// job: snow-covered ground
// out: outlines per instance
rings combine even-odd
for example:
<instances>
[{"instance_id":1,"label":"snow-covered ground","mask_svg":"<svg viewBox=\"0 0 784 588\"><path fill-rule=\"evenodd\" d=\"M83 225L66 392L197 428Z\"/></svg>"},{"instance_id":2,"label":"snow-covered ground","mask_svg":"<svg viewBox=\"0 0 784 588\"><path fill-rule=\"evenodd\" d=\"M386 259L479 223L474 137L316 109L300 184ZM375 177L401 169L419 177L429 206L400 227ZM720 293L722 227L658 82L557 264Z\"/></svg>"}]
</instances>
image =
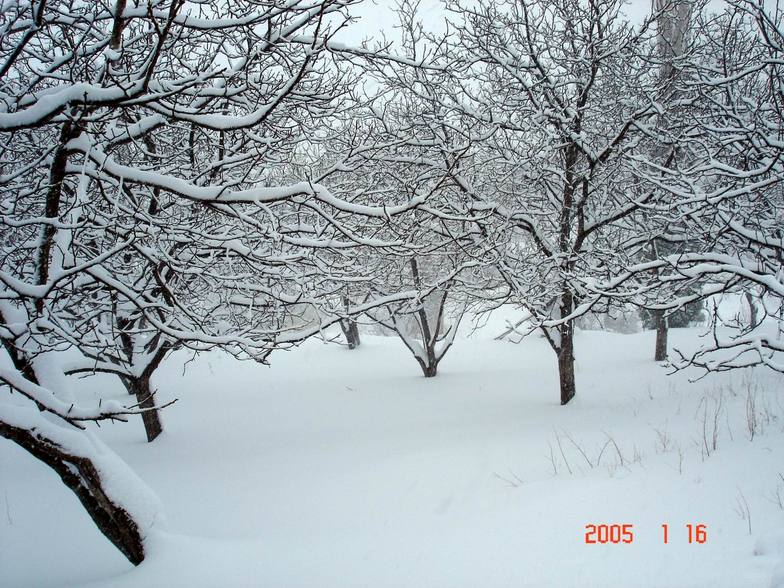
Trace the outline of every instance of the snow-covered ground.
<instances>
[{"instance_id":1,"label":"snow-covered ground","mask_svg":"<svg viewBox=\"0 0 784 588\"><path fill-rule=\"evenodd\" d=\"M0 442L0 586L185 586L356 587L688 586L765 587L784 584L784 379L767 371L721 374L689 384L686 372L670 376L652 360L653 334L578 333L578 396L566 407L559 406L554 356L541 338L531 336L518 345L492 340L503 326L496 317L486 327L454 344L435 379L423 379L416 363L397 339L365 336L361 348L354 351L313 340L294 351L273 355L271 368L239 362L218 354L204 354L183 368L187 355L176 355L155 379L161 398L180 398L164 414L165 434L151 445L145 443L140 418L123 425L104 425L99 433L163 499L167 530L149 538L147 561L134 569L96 529L75 498L48 469L9 442ZM585 544L587 524L632 524L632 543ZM80 381L80 394L122 390L110 377ZM697 343L697 330L672 331L674 346L689 347ZM707 526L706 542L688 544L687 524ZM662 524L668 524L669 543L664 544Z\"/></svg>"}]
</instances>

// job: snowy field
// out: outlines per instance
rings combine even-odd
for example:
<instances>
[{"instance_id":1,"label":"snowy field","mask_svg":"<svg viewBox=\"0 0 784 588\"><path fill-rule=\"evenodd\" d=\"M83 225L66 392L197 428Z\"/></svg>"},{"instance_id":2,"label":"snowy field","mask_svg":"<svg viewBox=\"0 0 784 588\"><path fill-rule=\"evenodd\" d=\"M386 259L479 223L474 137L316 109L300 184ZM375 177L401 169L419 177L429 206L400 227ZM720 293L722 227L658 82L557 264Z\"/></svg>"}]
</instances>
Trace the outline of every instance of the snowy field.
<instances>
[{"instance_id":1,"label":"snowy field","mask_svg":"<svg viewBox=\"0 0 784 588\"><path fill-rule=\"evenodd\" d=\"M559 406L554 355L541 338L530 337L518 345L492 340L504 324L499 319L454 345L434 379L424 379L413 359L396 338L366 336L356 352L313 339L299 349L274 355L268 368L214 354L201 355L183 369L187 354L176 355L154 381L162 398L180 398L163 416L166 432L150 446L145 442L140 418L123 425L103 425L100 434L156 492L165 505L167 531L150 538L149 557L134 569L100 533L56 475L10 442L0 442L0 585L10 587L78 586L427 587L620 586L784 587L784 396L781 377L765 371L749 371L708 377L692 384L686 372L670 376L652 360L653 332L630 335L580 331L577 340L577 397L566 407ZM585 544L588 524L632 525L632 542ZM121 389L111 377L79 381L82 395ZM686 349L696 343L698 330L673 330L670 343ZM705 525L705 542L697 543L696 525ZM663 543L663 524L668 524L668 544Z\"/></svg>"}]
</instances>

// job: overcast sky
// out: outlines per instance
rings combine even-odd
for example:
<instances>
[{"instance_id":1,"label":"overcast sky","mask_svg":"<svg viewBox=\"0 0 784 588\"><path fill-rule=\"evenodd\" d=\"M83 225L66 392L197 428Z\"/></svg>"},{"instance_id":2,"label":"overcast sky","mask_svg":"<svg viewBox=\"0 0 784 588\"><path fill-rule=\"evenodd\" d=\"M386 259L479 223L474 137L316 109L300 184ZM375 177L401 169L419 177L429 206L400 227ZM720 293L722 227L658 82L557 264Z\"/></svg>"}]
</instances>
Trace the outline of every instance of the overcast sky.
<instances>
[{"instance_id":1,"label":"overcast sky","mask_svg":"<svg viewBox=\"0 0 784 588\"><path fill-rule=\"evenodd\" d=\"M367 0L351 8L352 14L360 20L339 36L341 41L346 42L357 43L367 37L377 38L381 30L386 33L388 40L397 40L397 35L394 29L397 20L394 13L395 0ZM443 20L445 15L440 0L421 0L420 6L421 20L427 25L431 24L437 27L437 23ZM651 0L628 0L625 12L632 22L641 22L650 12Z\"/></svg>"}]
</instances>

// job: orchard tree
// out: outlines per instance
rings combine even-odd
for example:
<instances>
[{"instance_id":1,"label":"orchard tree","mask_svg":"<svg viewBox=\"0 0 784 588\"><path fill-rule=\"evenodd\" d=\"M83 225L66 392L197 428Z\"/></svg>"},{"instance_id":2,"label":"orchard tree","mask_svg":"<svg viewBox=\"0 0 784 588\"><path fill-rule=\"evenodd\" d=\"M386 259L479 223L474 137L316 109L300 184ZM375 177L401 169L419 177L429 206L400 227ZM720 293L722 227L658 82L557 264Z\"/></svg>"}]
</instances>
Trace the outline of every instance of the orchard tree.
<instances>
[{"instance_id":1,"label":"orchard tree","mask_svg":"<svg viewBox=\"0 0 784 588\"><path fill-rule=\"evenodd\" d=\"M620 0L600 0L587 2L547 0L533 5L520 2L447 2L455 16L451 71L462 87L458 95L441 95L445 106L460 112L473 130L488 129L480 149L485 159L481 168L494 179L482 188L467 181L462 185L474 211L492 212L493 223L481 223L485 243L493 243L494 263L514 300L530 312L533 325L542 329L558 360L561 404L567 404L576 393L573 319L588 311L606 295L590 287L629 266L650 241L655 230L643 213L655 206L662 192L634 179L632 156L646 148L648 137L654 134L662 81L651 64L655 62L655 45L650 18L636 29L622 19ZM673 159L672 151L663 155L664 162Z\"/></svg>"},{"instance_id":2,"label":"orchard tree","mask_svg":"<svg viewBox=\"0 0 784 588\"><path fill-rule=\"evenodd\" d=\"M782 157L782 130L784 123L782 98L784 43L781 12L758 1L734 0L719 17L701 18L696 24L699 41L696 54L684 64L684 88L692 94L685 106L693 123L683 147L690 155L677 166L662 166L646 160L647 179L667 191L679 205L674 209L690 234L704 245L699 250L669 255L637 269L666 272L659 279L668 284L703 283L699 296L727 293L741 297L753 292L758 301L753 318L722 319L715 311L713 335L709 343L695 353L681 357L676 366L698 365L708 370L722 370L761 364L783 371L782 313L784 294L782 285L784 192ZM688 294L675 298L668 307L682 306L697 296Z\"/></svg>"},{"instance_id":3,"label":"orchard tree","mask_svg":"<svg viewBox=\"0 0 784 588\"><path fill-rule=\"evenodd\" d=\"M676 154L682 138L678 134L677 130L680 111L677 107L681 82L681 65L688 50L687 43L694 5L693 0L680 0L676 1L654 0L652 7L657 29L658 57L660 61L659 70L662 82L659 102L664 106L659 122L660 129L672 137L671 141L660 144L661 155L675 150ZM675 318L665 310L661 309L645 310L642 317L646 328L654 328L656 333L654 361L663 361L667 360L668 344L668 329ZM655 260L674 250L673 244L667 240L665 234L665 239L654 239L651 244L651 255ZM695 308L695 302L689 308Z\"/></svg>"},{"instance_id":4,"label":"orchard tree","mask_svg":"<svg viewBox=\"0 0 784 588\"><path fill-rule=\"evenodd\" d=\"M356 226L380 226L422 204L423 198L388 208L338 198L311 177L292 180L287 158L344 106L340 100L352 78L333 55L348 48L331 47L331 34L349 20L345 10L354 0L273 0L187 3L181 0L51 3L44 1L3 4L0 40L0 218L2 223L0 269L0 393L0 433L57 471L110 541L135 565L145 558L145 538L162 521L156 503L133 473L88 429L88 424L156 410L148 378L166 354L182 346L198 351L218 347L241 357L264 359L272 349L297 343L343 315L323 303L350 276L347 249L401 245L360 236ZM115 372L138 396L129 403L103 399L89 403L73 397L51 355L71 347L81 350L94 369ZM356 308L357 312L417 295L404 291ZM334 252L344 265L335 265L322 251Z\"/></svg>"}]
</instances>

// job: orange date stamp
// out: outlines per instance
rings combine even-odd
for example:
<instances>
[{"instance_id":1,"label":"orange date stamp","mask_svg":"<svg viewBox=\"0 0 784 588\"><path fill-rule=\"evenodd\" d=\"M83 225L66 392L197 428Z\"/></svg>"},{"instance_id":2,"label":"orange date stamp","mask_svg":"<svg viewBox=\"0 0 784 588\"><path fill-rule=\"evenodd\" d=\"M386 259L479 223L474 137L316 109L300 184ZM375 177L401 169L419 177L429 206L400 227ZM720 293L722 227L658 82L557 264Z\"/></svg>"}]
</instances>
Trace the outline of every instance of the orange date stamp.
<instances>
[{"instance_id":1,"label":"orange date stamp","mask_svg":"<svg viewBox=\"0 0 784 588\"><path fill-rule=\"evenodd\" d=\"M630 544L634 542L635 530L633 524L586 524L585 529L585 544ZM696 524L690 523L685 525L686 531L685 536L690 544L705 544L707 540L707 525L700 523ZM668 545L670 532L669 524L663 522L661 526L663 543Z\"/></svg>"}]
</instances>

